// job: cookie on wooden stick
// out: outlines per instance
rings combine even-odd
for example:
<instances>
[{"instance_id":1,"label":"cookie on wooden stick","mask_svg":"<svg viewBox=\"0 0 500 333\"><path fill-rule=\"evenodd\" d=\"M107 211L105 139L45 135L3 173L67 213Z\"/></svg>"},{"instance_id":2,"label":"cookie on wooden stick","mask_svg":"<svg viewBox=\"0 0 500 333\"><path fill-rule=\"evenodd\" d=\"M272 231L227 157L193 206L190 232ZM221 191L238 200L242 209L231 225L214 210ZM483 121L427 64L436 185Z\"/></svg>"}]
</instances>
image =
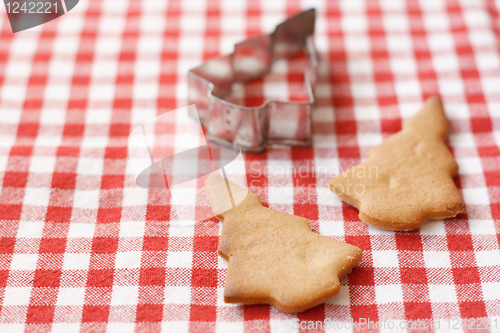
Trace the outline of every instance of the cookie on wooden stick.
<instances>
[{"instance_id":1,"label":"cookie on wooden stick","mask_svg":"<svg viewBox=\"0 0 500 333\"><path fill-rule=\"evenodd\" d=\"M217 253L229 262L224 293L224 301L230 303L255 304L271 304L286 312L302 312L326 301L337 293L340 287L339 278L350 271L361 259L361 250L356 247L312 232L307 219L270 209L263 206L258 196L245 190L231 182L226 182L221 176L214 174L207 178L205 184L214 215L223 221L223 227ZM230 201L225 194L229 189L234 202L245 196L244 200L233 208L227 211Z\"/></svg>"},{"instance_id":2,"label":"cookie on wooden stick","mask_svg":"<svg viewBox=\"0 0 500 333\"><path fill-rule=\"evenodd\" d=\"M404 122L402 130L369 150L368 157L366 161L347 170L330 181L330 189L344 201L358 209L360 219L369 224L386 230L405 231L418 229L426 220L449 218L465 211L465 206L462 196L452 180L458 171L458 166L444 142L448 135L448 127L441 101L438 97L430 97L425 103L423 107L416 115Z\"/></svg>"}]
</instances>

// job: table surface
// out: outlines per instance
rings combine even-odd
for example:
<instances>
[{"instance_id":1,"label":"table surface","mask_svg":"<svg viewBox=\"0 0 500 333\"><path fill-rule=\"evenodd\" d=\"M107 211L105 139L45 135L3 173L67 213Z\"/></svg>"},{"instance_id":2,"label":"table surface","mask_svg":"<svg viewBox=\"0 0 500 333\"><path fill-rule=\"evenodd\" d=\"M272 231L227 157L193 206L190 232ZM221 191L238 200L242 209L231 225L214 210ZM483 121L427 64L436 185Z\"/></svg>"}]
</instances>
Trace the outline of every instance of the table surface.
<instances>
[{"instance_id":1,"label":"table surface","mask_svg":"<svg viewBox=\"0 0 500 333\"><path fill-rule=\"evenodd\" d=\"M90 0L81 2L69 13L40 27L12 35L6 15L1 15L0 58L0 332L158 332L262 332L306 331L312 322L320 332L334 330L315 323L331 320L342 323L344 331L364 331L365 327L348 324L370 322L388 325L374 331L402 331L423 319L426 325L441 318L440 331L466 331L459 320L475 317L474 327L484 327L489 316L492 330L500 330L500 151L500 2L491 0L438 1L246 1L136 1ZM308 218L314 232L361 247L364 259L341 282L340 294L323 304L301 314L288 314L268 305L244 306L225 304L222 297L227 265L216 253L221 225L215 218L196 223L196 210L207 208L207 199L193 197L192 202L179 203L165 191L137 188L127 164L127 137L132 130L153 116L187 105L187 71L209 58L232 52L233 45L249 36L270 32L286 17L309 7L317 8L316 43L320 59L313 124L313 147L273 149L261 154L245 154L252 191L258 191L264 203L272 208ZM401 129L401 122L416 113L427 96L441 95L450 127L449 146L460 168L455 181L465 199L467 211L453 219L429 221L415 232L391 232L369 227L358 219L357 210L341 202L326 186L331 176L365 159L369 148ZM182 118L173 132L173 142L185 137ZM179 219L170 213L180 205L187 215ZM277 85L286 89L295 76L290 75Z\"/></svg>"}]
</instances>

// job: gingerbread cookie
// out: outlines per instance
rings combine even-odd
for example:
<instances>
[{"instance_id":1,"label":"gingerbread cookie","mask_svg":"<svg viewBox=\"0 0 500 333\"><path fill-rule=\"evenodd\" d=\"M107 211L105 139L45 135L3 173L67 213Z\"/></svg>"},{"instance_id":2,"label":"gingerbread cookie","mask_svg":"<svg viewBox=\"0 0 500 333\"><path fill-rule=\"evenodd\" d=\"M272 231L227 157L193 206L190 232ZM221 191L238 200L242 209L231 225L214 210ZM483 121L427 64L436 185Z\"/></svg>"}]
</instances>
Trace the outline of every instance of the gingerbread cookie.
<instances>
[{"instance_id":1,"label":"gingerbread cookie","mask_svg":"<svg viewBox=\"0 0 500 333\"><path fill-rule=\"evenodd\" d=\"M339 277L349 272L360 261L362 254L359 248L312 232L307 219L277 211L264 207L258 196L243 189L233 183L228 182L233 198L247 197L240 203L230 210L224 210L229 203L224 195L227 191L227 184L221 176L212 175L207 178L205 184L214 213L224 223L217 253L229 262L223 299L229 303L258 304L271 304L286 312L301 312L324 302L336 294L340 289Z\"/></svg>"},{"instance_id":2,"label":"gingerbread cookie","mask_svg":"<svg viewBox=\"0 0 500 333\"><path fill-rule=\"evenodd\" d=\"M358 209L360 219L369 224L386 230L405 231L417 229L427 220L449 218L465 211L464 201L452 178L457 174L458 166L451 153L444 143L448 135L448 127L441 101L437 96L428 99L423 107L416 115L404 122L402 130L369 150L368 157L366 161L347 170L330 181L330 189L344 201Z\"/></svg>"}]
</instances>

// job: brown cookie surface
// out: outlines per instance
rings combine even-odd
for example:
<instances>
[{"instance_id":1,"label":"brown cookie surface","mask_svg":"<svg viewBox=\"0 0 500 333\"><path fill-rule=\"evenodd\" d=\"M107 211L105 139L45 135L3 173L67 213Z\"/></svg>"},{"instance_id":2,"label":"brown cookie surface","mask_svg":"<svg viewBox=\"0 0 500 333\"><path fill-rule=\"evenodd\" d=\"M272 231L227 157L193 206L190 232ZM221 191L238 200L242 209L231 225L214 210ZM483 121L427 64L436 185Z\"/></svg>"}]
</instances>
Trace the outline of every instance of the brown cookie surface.
<instances>
[{"instance_id":1,"label":"brown cookie surface","mask_svg":"<svg viewBox=\"0 0 500 333\"><path fill-rule=\"evenodd\" d=\"M452 178L458 173L458 166L451 153L444 143L448 135L448 127L441 101L438 97L431 97L425 103L422 109L414 116L403 123L403 129L370 150L366 161L347 170L330 181L330 189L344 201L358 209L360 220L383 229L399 231L415 230L428 220L454 217L465 210L464 201Z\"/></svg>"},{"instance_id":2,"label":"brown cookie surface","mask_svg":"<svg viewBox=\"0 0 500 333\"><path fill-rule=\"evenodd\" d=\"M324 302L334 296L340 288L339 277L351 271L361 258L361 250L357 247L322 236L311 231L307 219L277 211L264 207L258 196L230 183L232 196L246 195L245 199L235 207L217 216L224 223L217 253L229 262L224 293L224 301L230 303L257 304L271 304L286 312L301 312ZM226 185L223 178L217 175L208 176L205 184L213 210L217 211L220 204L220 193L226 191Z\"/></svg>"}]
</instances>

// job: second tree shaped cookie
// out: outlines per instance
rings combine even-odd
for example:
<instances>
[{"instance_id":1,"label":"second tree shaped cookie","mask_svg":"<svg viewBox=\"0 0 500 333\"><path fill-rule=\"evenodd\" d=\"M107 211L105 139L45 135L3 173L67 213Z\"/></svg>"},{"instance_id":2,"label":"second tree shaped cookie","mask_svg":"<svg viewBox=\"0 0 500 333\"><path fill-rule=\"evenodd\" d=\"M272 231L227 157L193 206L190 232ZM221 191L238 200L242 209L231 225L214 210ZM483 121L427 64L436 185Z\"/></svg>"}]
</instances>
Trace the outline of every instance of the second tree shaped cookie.
<instances>
[{"instance_id":1,"label":"second tree shaped cookie","mask_svg":"<svg viewBox=\"0 0 500 333\"><path fill-rule=\"evenodd\" d=\"M371 148L366 161L347 170L330 181L330 189L344 201L359 209L359 217L362 221L383 229L401 231L418 229L427 219L439 219L453 217L466 210L463 199L452 179L458 171L457 164L444 142L448 134L448 127L440 98L433 97L428 99L422 109L414 116L403 124L403 129L377 146Z\"/></svg>"},{"instance_id":2,"label":"second tree shaped cookie","mask_svg":"<svg viewBox=\"0 0 500 333\"><path fill-rule=\"evenodd\" d=\"M272 304L286 312L301 312L322 303L335 295L340 289L339 277L351 271L361 258L361 250L354 246L319 235L311 231L307 219L277 211L264 207L258 196L247 191L230 182L226 184L223 178L217 175L212 175L207 178L205 184L213 212L224 223L217 253L229 262L224 292L224 300L229 303L258 304ZM240 201L241 197L246 198L235 207L226 211L229 201L226 196L228 184L235 201Z\"/></svg>"}]
</instances>

